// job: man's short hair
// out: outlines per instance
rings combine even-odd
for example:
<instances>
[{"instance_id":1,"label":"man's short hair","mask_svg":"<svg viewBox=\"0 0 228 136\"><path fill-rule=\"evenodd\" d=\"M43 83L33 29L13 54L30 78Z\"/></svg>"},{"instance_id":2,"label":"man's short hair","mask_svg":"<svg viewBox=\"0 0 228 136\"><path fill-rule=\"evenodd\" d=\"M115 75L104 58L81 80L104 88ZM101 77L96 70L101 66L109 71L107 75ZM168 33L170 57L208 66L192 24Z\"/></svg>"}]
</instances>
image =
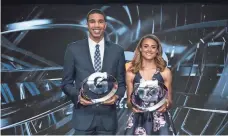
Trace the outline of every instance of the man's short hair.
<instances>
[{"instance_id":1,"label":"man's short hair","mask_svg":"<svg viewBox=\"0 0 228 136\"><path fill-rule=\"evenodd\" d=\"M89 15L97 13L98 14L104 15L103 16L106 23L106 16L103 11L102 11L99 9L93 9L89 11L87 15L87 21L88 23Z\"/></svg>"}]
</instances>

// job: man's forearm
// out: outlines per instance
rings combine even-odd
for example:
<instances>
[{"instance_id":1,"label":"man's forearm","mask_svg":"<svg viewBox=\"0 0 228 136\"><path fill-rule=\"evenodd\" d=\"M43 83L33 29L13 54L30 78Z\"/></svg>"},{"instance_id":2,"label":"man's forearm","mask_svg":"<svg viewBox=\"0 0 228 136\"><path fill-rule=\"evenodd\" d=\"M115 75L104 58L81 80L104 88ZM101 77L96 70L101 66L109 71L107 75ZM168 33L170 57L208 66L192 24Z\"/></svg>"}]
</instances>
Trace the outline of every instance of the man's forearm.
<instances>
[{"instance_id":1,"label":"man's forearm","mask_svg":"<svg viewBox=\"0 0 228 136\"><path fill-rule=\"evenodd\" d=\"M62 88L64 92L67 96L72 97L78 96L79 92L78 88L77 90L75 86L71 85L64 85L66 86L62 86L64 87Z\"/></svg>"},{"instance_id":2,"label":"man's forearm","mask_svg":"<svg viewBox=\"0 0 228 136\"><path fill-rule=\"evenodd\" d=\"M119 98L124 96L126 90L125 75L126 77L125 70L126 72L125 67L125 60L124 51L122 51L119 59L119 63L117 69L118 67L117 81L118 79L118 89L117 94L119 97Z\"/></svg>"},{"instance_id":3,"label":"man's forearm","mask_svg":"<svg viewBox=\"0 0 228 136\"><path fill-rule=\"evenodd\" d=\"M118 92L117 90L116 96L117 94L119 98L125 97L124 96L126 89L126 87L122 86L120 87L118 87Z\"/></svg>"}]
</instances>

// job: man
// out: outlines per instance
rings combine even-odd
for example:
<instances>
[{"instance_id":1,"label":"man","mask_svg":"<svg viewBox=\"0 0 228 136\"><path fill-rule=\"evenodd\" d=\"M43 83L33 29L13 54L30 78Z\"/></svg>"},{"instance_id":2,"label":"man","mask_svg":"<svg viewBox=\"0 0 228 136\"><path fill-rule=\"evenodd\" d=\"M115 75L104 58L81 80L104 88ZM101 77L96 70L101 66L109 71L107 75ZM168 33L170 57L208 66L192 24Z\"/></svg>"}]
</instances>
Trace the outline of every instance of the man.
<instances>
[{"instance_id":1,"label":"man","mask_svg":"<svg viewBox=\"0 0 228 136\"><path fill-rule=\"evenodd\" d=\"M101 11L97 9L93 9L88 13L87 18L87 22L89 33L89 37L86 39L74 42L68 45L65 53L64 62L63 90L66 95L69 96L74 104L73 115L72 120L73 126L75 130L75 134L84 135L100 134L103 135L112 135L116 133L117 125L117 120L116 105L115 103L117 99L123 97L126 89L125 86L125 60L124 51L122 47L109 41L105 40L104 36L104 32L107 26L105 14ZM113 76L117 79L118 83L118 89L116 95L101 104L91 105L91 102L84 99L79 95L79 89L81 88L81 84L84 79L96 71L105 72Z\"/></svg>"}]
</instances>

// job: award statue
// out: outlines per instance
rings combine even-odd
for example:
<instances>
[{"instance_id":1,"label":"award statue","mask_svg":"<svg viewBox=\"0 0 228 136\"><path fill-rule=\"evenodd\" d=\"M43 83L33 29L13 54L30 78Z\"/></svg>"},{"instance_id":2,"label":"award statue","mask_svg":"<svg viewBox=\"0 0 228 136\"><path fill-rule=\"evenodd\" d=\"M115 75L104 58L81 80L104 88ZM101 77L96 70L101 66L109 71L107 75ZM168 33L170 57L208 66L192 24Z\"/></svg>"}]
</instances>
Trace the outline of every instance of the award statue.
<instances>
[{"instance_id":1,"label":"award statue","mask_svg":"<svg viewBox=\"0 0 228 136\"><path fill-rule=\"evenodd\" d=\"M81 97L92 102L93 104L100 103L101 103L107 100L113 96L114 96L118 88L118 84L116 79L111 75L110 75L105 72L95 72L88 77L82 82L82 86L80 90L80 93Z\"/></svg>"},{"instance_id":2,"label":"award statue","mask_svg":"<svg viewBox=\"0 0 228 136\"><path fill-rule=\"evenodd\" d=\"M168 90L166 86L162 83L155 79L146 81L142 79L139 83L134 84L134 91L131 96L131 102L133 106L140 110L144 112L150 111L154 111L161 107L166 101L167 94Z\"/></svg>"}]
</instances>

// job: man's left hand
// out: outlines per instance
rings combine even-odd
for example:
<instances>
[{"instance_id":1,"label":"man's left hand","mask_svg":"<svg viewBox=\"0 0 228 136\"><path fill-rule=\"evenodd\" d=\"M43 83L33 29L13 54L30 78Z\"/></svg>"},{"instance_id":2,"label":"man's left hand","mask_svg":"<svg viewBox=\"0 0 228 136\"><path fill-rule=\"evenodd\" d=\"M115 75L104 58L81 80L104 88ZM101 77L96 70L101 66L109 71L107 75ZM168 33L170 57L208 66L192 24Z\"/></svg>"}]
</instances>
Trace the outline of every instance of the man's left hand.
<instances>
[{"instance_id":1,"label":"man's left hand","mask_svg":"<svg viewBox=\"0 0 228 136\"><path fill-rule=\"evenodd\" d=\"M115 95L114 96L107 100L102 103L102 104L107 105L111 105L115 104L116 100L117 102L118 97L119 96Z\"/></svg>"}]
</instances>

